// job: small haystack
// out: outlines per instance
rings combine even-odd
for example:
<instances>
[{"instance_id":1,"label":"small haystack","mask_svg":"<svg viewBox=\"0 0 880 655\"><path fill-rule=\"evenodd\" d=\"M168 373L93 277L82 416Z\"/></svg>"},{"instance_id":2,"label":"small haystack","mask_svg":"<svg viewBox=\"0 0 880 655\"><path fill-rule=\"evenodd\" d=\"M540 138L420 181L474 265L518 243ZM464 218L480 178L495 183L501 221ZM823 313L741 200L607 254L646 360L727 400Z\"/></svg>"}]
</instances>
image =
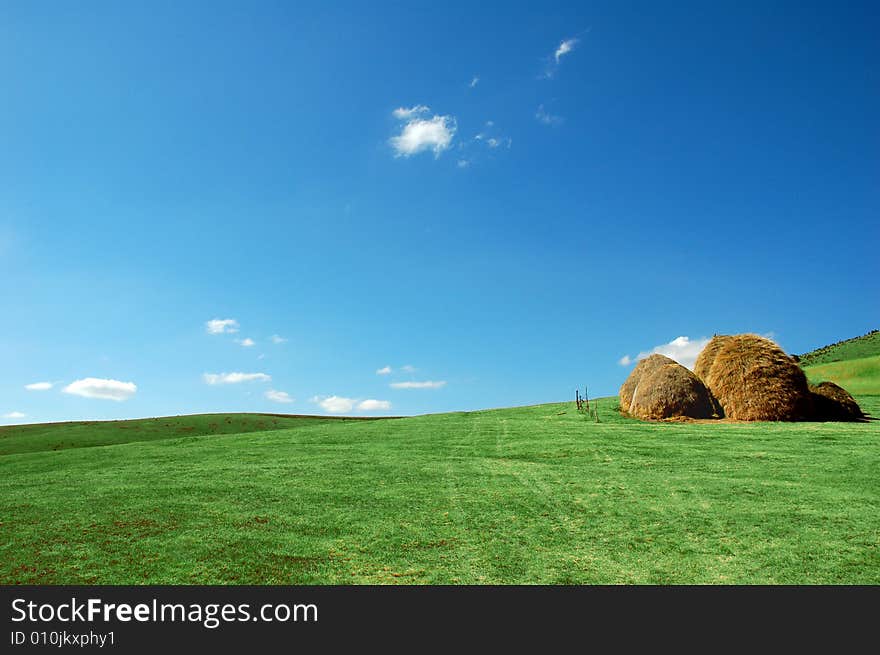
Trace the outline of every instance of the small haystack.
<instances>
[{"instance_id":1,"label":"small haystack","mask_svg":"<svg viewBox=\"0 0 880 655\"><path fill-rule=\"evenodd\" d=\"M813 408L813 419L819 421L854 421L864 418L864 414L855 400L847 391L835 383L826 381L816 385L809 385Z\"/></svg>"},{"instance_id":2,"label":"small haystack","mask_svg":"<svg viewBox=\"0 0 880 655\"><path fill-rule=\"evenodd\" d=\"M708 349L717 338L721 343L714 348L714 360L706 373L701 378L721 405L726 417L736 420L792 421L809 419L812 414L812 405L805 375L796 362L771 340L752 334L743 334L727 337L717 337L707 345ZM713 358L709 352L699 370L704 370L705 362Z\"/></svg>"},{"instance_id":3,"label":"small haystack","mask_svg":"<svg viewBox=\"0 0 880 655\"><path fill-rule=\"evenodd\" d=\"M630 412L633 397L639 386L642 379L655 370L665 365L676 362L668 357L659 354L655 354L639 361L624 383L621 387L619 392L620 404L620 410L626 413Z\"/></svg>"},{"instance_id":4,"label":"small haystack","mask_svg":"<svg viewBox=\"0 0 880 655\"><path fill-rule=\"evenodd\" d=\"M732 337L728 335L714 335L713 337L700 353L696 360L693 371L701 380L705 380L719 351Z\"/></svg>"},{"instance_id":5,"label":"small haystack","mask_svg":"<svg viewBox=\"0 0 880 655\"><path fill-rule=\"evenodd\" d=\"M639 418L655 420L682 417L705 419L717 414L716 404L709 391L696 375L676 362L671 360L641 377L630 404L629 413Z\"/></svg>"}]
</instances>

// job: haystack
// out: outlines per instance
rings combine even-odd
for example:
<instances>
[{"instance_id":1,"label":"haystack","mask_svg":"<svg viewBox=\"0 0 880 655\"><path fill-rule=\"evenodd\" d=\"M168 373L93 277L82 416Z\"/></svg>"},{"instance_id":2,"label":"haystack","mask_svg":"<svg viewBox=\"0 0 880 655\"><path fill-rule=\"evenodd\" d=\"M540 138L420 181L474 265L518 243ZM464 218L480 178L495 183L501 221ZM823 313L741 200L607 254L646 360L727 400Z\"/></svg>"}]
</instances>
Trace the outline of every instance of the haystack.
<instances>
[{"instance_id":1,"label":"haystack","mask_svg":"<svg viewBox=\"0 0 880 655\"><path fill-rule=\"evenodd\" d=\"M713 360L708 370L702 377L703 381L722 407L726 417L736 420L792 421L809 419L812 413L812 405L805 375L798 365L773 341L754 334L742 334L728 337L717 337L707 345L708 349L717 338L719 342L707 356L699 370L705 370L706 361Z\"/></svg>"},{"instance_id":2,"label":"haystack","mask_svg":"<svg viewBox=\"0 0 880 655\"><path fill-rule=\"evenodd\" d=\"M704 348L700 353L696 360L693 371L701 380L705 380L719 351L722 347L732 337L728 335L715 335Z\"/></svg>"},{"instance_id":3,"label":"haystack","mask_svg":"<svg viewBox=\"0 0 880 655\"><path fill-rule=\"evenodd\" d=\"M672 360L654 369L641 378L634 393L630 404L629 413L643 419L664 419L677 417L710 418L716 413L716 405L709 391L694 373Z\"/></svg>"},{"instance_id":4,"label":"haystack","mask_svg":"<svg viewBox=\"0 0 880 655\"><path fill-rule=\"evenodd\" d=\"M619 392L620 404L620 410L629 413L634 395L644 377L659 368L670 363L675 364L674 360L659 354L655 354L639 361L624 383L621 387Z\"/></svg>"},{"instance_id":5,"label":"haystack","mask_svg":"<svg viewBox=\"0 0 880 655\"><path fill-rule=\"evenodd\" d=\"M864 415L854 398L844 389L835 383L826 381L816 385L809 385L813 408L813 419L820 421L852 421L862 419Z\"/></svg>"}]
</instances>

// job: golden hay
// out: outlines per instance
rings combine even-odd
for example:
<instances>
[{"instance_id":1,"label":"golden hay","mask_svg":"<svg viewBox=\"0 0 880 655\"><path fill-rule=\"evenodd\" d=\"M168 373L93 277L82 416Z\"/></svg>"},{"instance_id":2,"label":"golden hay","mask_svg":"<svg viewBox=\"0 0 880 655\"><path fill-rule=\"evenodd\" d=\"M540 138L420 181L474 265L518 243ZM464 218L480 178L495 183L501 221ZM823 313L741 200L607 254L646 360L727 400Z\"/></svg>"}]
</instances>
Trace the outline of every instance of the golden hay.
<instances>
[{"instance_id":1,"label":"golden hay","mask_svg":"<svg viewBox=\"0 0 880 655\"><path fill-rule=\"evenodd\" d=\"M736 420L792 421L809 419L812 413L812 405L805 375L798 365L776 344L770 340L754 334L742 334L721 339L710 368L703 377L703 381L721 405L726 417Z\"/></svg>"},{"instance_id":2,"label":"golden hay","mask_svg":"<svg viewBox=\"0 0 880 655\"><path fill-rule=\"evenodd\" d=\"M628 414L632 402L633 396L638 387L640 382L643 377L664 365L676 362L668 357L659 354L655 354L639 361L624 383L621 387L619 392L620 404L620 410Z\"/></svg>"},{"instance_id":3,"label":"golden hay","mask_svg":"<svg viewBox=\"0 0 880 655\"><path fill-rule=\"evenodd\" d=\"M672 361L656 368L642 377L632 398L629 413L643 419L665 419L682 417L697 418L711 418L716 412L716 406L709 391L696 375L676 362Z\"/></svg>"},{"instance_id":4,"label":"golden hay","mask_svg":"<svg viewBox=\"0 0 880 655\"><path fill-rule=\"evenodd\" d=\"M864 415L854 398L844 389L835 383L826 381L816 385L809 384L809 389L813 405L813 419L821 421L850 421L862 419Z\"/></svg>"},{"instance_id":5,"label":"golden hay","mask_svg":"<svg viewBox=\"0 0 880 655\"><path fill-rule=\"evenodd\" d=\"M693 371L701 380L705 380L718 353L722 346L732 337L728 335L714 335L713 337L700 353L696 360Z\"/></svg>"}]
</instances>

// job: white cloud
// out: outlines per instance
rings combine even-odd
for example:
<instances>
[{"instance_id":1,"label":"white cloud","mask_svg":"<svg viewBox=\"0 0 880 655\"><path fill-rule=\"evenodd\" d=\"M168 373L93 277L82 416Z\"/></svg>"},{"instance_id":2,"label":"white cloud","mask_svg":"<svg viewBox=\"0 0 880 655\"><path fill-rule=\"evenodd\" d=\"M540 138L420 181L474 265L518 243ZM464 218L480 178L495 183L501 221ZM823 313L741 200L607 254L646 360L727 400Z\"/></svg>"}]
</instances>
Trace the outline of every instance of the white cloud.
<instances>
[{"instance_id":1,"label":"white cloud","mask_svg":"<svg viewBox=\"0 0 880 655\"><path fill-rule=\"evenodd\" d=\"M243 347L252 347L255 345L255 341L253 339L249 338L245 338L245 339L236 340L236 344L237 343Z\"/></svg>"},{"instance_id":2,"label":"white cloud","mask_svg":"<svg viewBox=\"0 0 880 655\"><path fill-rule=\"evenodd\" d=\"M18 411L13 411L3 415L2 418L7 419L21 419L26 418L26 414Z\"/></svg>"},{"instance_id":3,"label":"white cloud","mask_svg":"<svg viewBox=\"0 0 880 655\"><path fill-rule=\"evenodd\" d=\"M49 390L53 388L54 384L53 382L36 382L29 384L25 385L24 389L31 391L44 391Z\"/></svg>"},{"instance_id":4,"label":"white cloud","mask_svg":"<svg viewBox=\"0 0 880 655\"><path fill-rule=\"evenodd\" d=\"M121 401L131 398L137 392L137 386L132 382L124 382L112 379L102 379L89 377L72 382L63 389L64 393L88 398Z\"/></svg>"},{"instance_id":5,"label":"white cloud","mask_svg":"<svg viewBox=\"0 0 880 655\"><path fill-rule=\"evenodd\" d=\"M261 373L254 373L233 372L229 373L221 373L217 374L211 373L206 373L202 375L205 382L210 385L231 384L253 381L258 381L267 382L271 381L271 376Z\"/></svg>"},{"instance_id":6,"label":"white cloud","mask_svg":"<svg viewBox=\"0 0 880 655\"><path fill-rule=\"evenodd\" d=\"M686 336L680 336L667 343L656 346L651 351L642 351L634 359L626 355L619 360L620 365L626 366L635 361L641 360L653 354L661 354L669 357L687 368L692 369L698 356L710 339L705 337L692 340Z\"/></svg>"},{"instance_id":7,"label":"white cloud","mask_svg":"<svg viewBox=\"0 0 880 655\"><path fill-rule=\"evenodd\" d=\"M402 371L410 373L414 372L417 370L414 366L410 365L405 365L401 367Z\"/></svg>"},{"instance_id":8,"label":"white cloud","mask_svg":"<svg viewBox=\"0 0 880 655\"><path fill-rule=\"evenodd\" d=\"M396 158L402 156L407 157L431 149L437 157L450 146L456 131L457 125L454 117L446 115L436 115L432 118L428 119L416 117L412 112L417 109L422 109L422 105L408 110L401 108L394 111L395 116L407 120L399 135L393 137L388 141L394 149Z\"/></svg>"},{"instance_id":9,"label":"white cloud","mask_svg":"<svg viewBox=\"0 0 880 655\"><path fill-rule=\"evenodd\" d=\"M480 80L479 76L474 76L468 86L471 88L475 88L479 82Z\"/></svg>"},{"instance_id":10,"label":"white cloud","mask_svg":"<svg viewBox=\"0 0 880 655\"><path fill-rule=\"evenodd\" d=\"M556 50L554 55L556 63L559 63L561 57L571 52L579 40L575 38L571 38L562 41Z\"/></svg>"},{"instance_id":11,"label":"white cloud","mask_svg":"<svg viewBox=\"0 0 880 655\"><path fill-rule=\"evenodd\" d=\"M267 399L274 402L283 403L292 403L295 399L289 396L287 392L275 390L267 390L264 395Z\"/></svg>"},{"instance_id":12,"label":"white cloud","mask_svg":"<svg viewBox=\"0 0 880 655\"><path fill-rule=\"evenodd\" d=\"M234 333L238 332L239 326L238 322L234 319L213 319L206 322L206 329L209 334L215 334Z\"/></svg>"},{"instance_id":13,"label":"white cloud","mask_svg":"<svg viewBox=\"0 0 880 655\"><path fill-rule=\"evenodd\" d=\"M312 398L312 402L316 403L325 411L332 413L350 413L354 407L356 400L349 398L334 396L320 397L316 396Z\"/></svg>"},{"instance_id":14,"label":"white cloud","mask_svg":"<svg viewBox=\"0 0 880 655\"><path fill-rule=\"evenodd\" d=\"M273 344L281 344L285 343L289 340L276 334L271 336L271 340Z\"/></svg>"},{"instance_id":15,"label":"white cloud","mask_svg":"<svg viewBox=\"0 0 880 655\"><path fill-rule=\"evenodd\" d=\"M458 168L467 168L470 164L469 160L463 159L458 159L457 164Z\"/></svg>"},{"instance_id":16,"label":"white cloud","mask_svg":"<svg viewBox=\"0 0 880 655\"><path fill-rule=\"evenodd\" d=\"M357 405L357 409L363 411L369 411L390 410L392 406L390 401L371 399L367 399L362 401Z\"/></svg>"},{"instance_id":17,"label":"white cloud","mask_svg":"<svg viewBox=\"0 0 880 655\"><path fill-rule=\"evenodd\" d=\"M389 366L385 366L381 368L376 370L376 374L379 375L387 375L391 373L393 369Z\"/></svg>"},{"instance_id":18,"label":"white cloud","mask_svg":"<svg viewBox=\"0 0 880 655\"><path fill-rule=\"evenodd\" d=\"M407 382L399 382L391 383L389 387L396 389L436 389L444 387L446 385L446 381L409 381Z\"/></svg>"},{"instance_id":19,"label":"white cloud","mask_svg":"<svg viewBox=\"0 0 880 655\"><path fill-rule=\"evenodd\" d=\"M430 108L424 105L417 105L410 108L399 107L392 112L393 116L401 120L408 120L414 118L420 114L429 112Z\"/></svg>"},{"instance_id":20,"label":"white cloud","mask_svg":"<svg viewBox=\"0 0 880 655\"><path fill-rule=\"evenodd\" d=\"M543 104L540 104L537 110L535 116L538 121L546 125L558 125L562 123L564 119L560 116L551 114L546 111Z\"/></svg>"}]
</instances>

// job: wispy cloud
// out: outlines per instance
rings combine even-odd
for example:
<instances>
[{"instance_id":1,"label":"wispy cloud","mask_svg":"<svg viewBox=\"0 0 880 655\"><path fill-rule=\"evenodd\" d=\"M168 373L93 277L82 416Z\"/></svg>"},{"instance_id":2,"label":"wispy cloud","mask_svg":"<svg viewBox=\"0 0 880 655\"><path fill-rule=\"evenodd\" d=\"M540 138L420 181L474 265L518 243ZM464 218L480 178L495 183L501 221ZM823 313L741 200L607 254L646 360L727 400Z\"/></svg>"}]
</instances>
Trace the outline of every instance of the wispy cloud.
<instances>
[{"instance_id":1,"label":"wispy cloud","mask_svg":"<svg viewBox=\"0 0 880 655\"><path fill-rule=\"evenodd\" d=\"M333 395L328 397L315 396L310 400L319 406L325 411L331 413L350 413L354 407L356 400L351 398L341 397Z\"/></svg>"},{"instance_id":2,"label":"wispy cloud","mask_svg":"<svg viewBox=\"0 0 880 655\"><path fill-rule=\"evenodd\" d=\"M438 389L443 387L447 384L446 381L407 381L405 382L399 382L391 383L389 387L396 389Z\"/></svg>"},{"instance_id":3,"label":"wispy cloud","mask_svg":"<svg viewBox=\"0 0 880 655\"><path fill-rule=\"evenodd\" d=\"M239 329L239 323L234 319L213 319L206 322L206 331L210 334L237 333Z\"/></svg>"},{"instance_id":4,"label":"wispy cloud","mask_svg":"<svg viewBox=\"0 0 880 655\"><path fill-rule=\"evenodd\" d=\"M401 367L402 372L403 371L409 373L415 372L417 370L414 366L410 365L405 365Z\"/></svg>"},{"instance_id":5,"label":"wispy cloud","mask_svg":"<svg viewBox=\"0 0 880 655\"><path fill-rule=\"evenodd\" d=\"M90 377L74 381L63 389L64 393L88 398L121 401L131 398L137 392L137 386L132 382L124 382L112 379L103 379Z\"/></svg>"},{"instance_id":6,"label":"wispy cloud","mask_svg":"<svg viewBox=\"0 0 880 655\"><path fill-rule=\"evenodd\" d=\"M244 338L246 339L242 339L236 340L236 344L237 343L243 347L252 347L255 345L255 341L253 339L249 338Z\"/></svg>"},{"instance_id":7,"label":"wispy cloud","mask_svg":"<svg viewBox=\"0 0 880 655\"><path fill-rule=\"evenodd\" d=\"M470 165L470 161L466 159L459 159L457 162L457 167L460 168L466 168Z\"/></svg>"},{"instance_id":8,"label":"wispy cloud","mask_svg":"<svg viewBox=\"0 0 880 655\"><path fill-rule=\"evenodd\" d=\"M393 111L394 116L406 122L402 126L400 134L391 138L389 142L395 152L396 157L406 157L426 151L433 151L436 158L449 147L454 137L457 127L455 118L448 115L436 115L431 118L421 118L419 115L430 110L425 105L418 105L410 109L400 108Z\"/></svg>"},{"instance_id":9,"label":"wispy cloud","mask_svg":"<svg viewBox=\"0 0 880 655\"><path fill-rule=\"evenodd\" d=\"M477 86L480 80L479 76L474 76L468 86L473 89Z\"/></svg>"},{"instance_id":10,"label":"wispy cloud","mask_svg":"<svg viewBox=\"0 0 880 655\"><path fill-rule=\"evenodd\" d=\"M267 390L264 395L267 399L274 402L281 403L285 404L294 402L295 399L290 396L287 392L276 390Z\"/></svg>"},{"instance_id":11,"label":"wispy cloud","mask_svg":"<svg viewBox=\"0 0 880 655\"><path fill-rule=\"evenodd\" d=\"M399 107L392 112L393 116L401 120L408 120L421 114L429 112L430 108L424 105L416 105L410 108Z\"/></svg>"},{"instance_id":12,"label":"wispy cloud","mask_svg":"<svg viewBox=\"0 0 880 655\"><path fill-rule=\"evenodd\" d=\"M627 366L634 362L641 360L653 354L661 354L671 358L687 368L692 369L699 354L710 340L705 337L694 339L685 336L679 336L669 342L656 346L650 350L640 352L634 359L625 354L619 361L620 365Z\"/></svg>"},{"instance_id":13,"label":"wispy cloud","mask_svg":"<svg viewBox=\"0 0 880 655\"><path fill-rule=\"evenodd\" d=\"M377 375L387 375L391 373L392 373L392 368L389 366L384 366L384 367L377 369L376 372Z\"/></svg>"},{"instance_id":14,"label":"wispy cloud","mask_svg":"<svg viewBox=\"0 0 880 655\"><path fill-rule=\"evenodd\" d=\"M25 385L24 389L31 391L44 391L51 390L54 386L55 383L51 382L36 382L29 384Z\"/></svg>"},{"instance_id":15,"label":"wispy cloud","mask_svg":"<svg viewBox=\"0 0 880 655\"><path fill-rule=\"evenodd\" d=\"M579 41L577 38L571 38L562 41L555 51L554 55L556 63L558 64L563 56L571 52L575 47Z\"/></svg>"},{"instance_id":16,"label":"wispy cloud","mask_svg":"<svg viewBox=\"0 0 880 655\"><path fill-rule=\"evenodd\" d=\"M276 334L270 337L270 341L271 340L273 344L279 345L287 342L289 340Z\"/></svg>"},{"instance_id":17,"label":"wispy cloud","mask_svg":"<svg viewBox=\"0 0 880 655\"><path fill-rule=\"evenodd\" d=\"M391 409L392 405L390 401L371 399L366 399L357 404L357 409L361 411L379 411L384 410L386 411Z\"/></svg>"},{"instance_id":18,"label":"wispy cloud","mask_svg":"<svg viewBox=\"0 0 880 655\"><path fill-rule=\"evenodd\" d=\"M2 415L2 418L7 419L11 419L16 420L26 418L26 414L18 411L13 411Z\"/></svg>"},{"instance_id":19,"label":"wispy cloud","mask_svg":"<svg viewBox=\"0 0 880 655\"><path fill-rule=\"evenodd\" d=\"M263 373L253 373L232 372L228 373L204 373L203 378L206 384L212 385L231 384L236 384L245 382L256 381L267 382L271 381L271 376Z\"/></svg>"},{"instance_id":20,"label":"wispy cloud","mask_svg":"<svg viewBox=\"0 0 880 655\"><path fill-rule=\"evenodd\" d=\"M564 119L560 116L551 114L547 111L542 103L538 108L535 115L536 119L543 124L552 126L561 125Z\"/></svg>"}]
</instances>

